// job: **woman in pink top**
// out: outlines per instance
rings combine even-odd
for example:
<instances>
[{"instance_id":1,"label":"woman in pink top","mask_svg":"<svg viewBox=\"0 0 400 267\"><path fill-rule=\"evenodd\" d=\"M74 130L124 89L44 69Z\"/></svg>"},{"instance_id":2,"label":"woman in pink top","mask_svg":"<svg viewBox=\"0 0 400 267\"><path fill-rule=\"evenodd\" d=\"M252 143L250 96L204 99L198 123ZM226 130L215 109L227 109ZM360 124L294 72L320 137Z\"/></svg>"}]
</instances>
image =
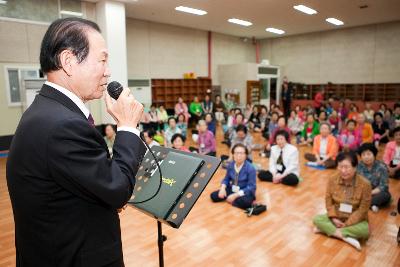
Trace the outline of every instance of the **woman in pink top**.
<instances>
[{"instance_id":1,"label":"woman in pink top","mask_svg":"<svg viewBox=\"0 0 400 267\"><path fill-rule=\"evenodd\" d=\"M355 151L358 147L360 143L360 134L358 130L356 128L356 122L351 119L346 122L346 128L343 129L341 133L338 137L338 141L340 149L344 151L348 151L351 150Z\"/></svg>"},{"instance_id":2,"label":"woman in pink top","mask_svg":"<svg viewBox=\"0 0 400 267\"><path fill-rule=\"evenodd\" d=\"M383 160L387 166L389 171L389 177L396 178L396 179L400 178L400 127L396 127L393 131L394 137L394 141L392 141L386 144L385 151L384 150Z\"/></svg>"},{"instance_id":3,"label":"woman in pink top","mask_svg":"<svg viewBox=\"0 0 400 267\"><path fill-rule=\"evenodd\" d=\"M178 116L179 114L183 114L185 117L186 122L188 122L190 115L188 111L188 108L187 104L183 102L183 98L181 97L178 98L178 103L176 104L174 109L175 111L175 115Z\"/></svg>"},{"instance_id":4,"label":"woman in pink top","mask_svg":"<svg viewBox=\"0 0 400 267\"><path fill-rule=\"evenodd\" d=\"M216 145L215 138L212 132L207 129L207 125L205 121L201 119L198 123L198 128L199 134L198 138L199 152L200 154L212 156L216 156Z\"/></svg>"}]
</instances>

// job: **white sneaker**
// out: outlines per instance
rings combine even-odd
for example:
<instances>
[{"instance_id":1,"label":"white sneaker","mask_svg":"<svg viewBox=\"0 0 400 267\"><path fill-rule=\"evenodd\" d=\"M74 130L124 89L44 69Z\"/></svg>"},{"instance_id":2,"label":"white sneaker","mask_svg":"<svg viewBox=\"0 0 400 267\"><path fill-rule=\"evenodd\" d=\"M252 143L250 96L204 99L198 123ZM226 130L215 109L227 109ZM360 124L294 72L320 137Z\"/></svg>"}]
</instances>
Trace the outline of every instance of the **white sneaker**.
<instances>
[{"instance_id":1,"label":"white sneaker","mask_svg":"<svg viewBox=\"0 0 400 267\"><path fill-rule=\"evenodd\" d=\"M358 240L354 238L350 237L345 237L347 238L343 238L344 241L349 244L356 248L356 249L360 251L361 250L361 246Z\"/></svg>"},{"instance_id":2,"label":"white sneaker","mask_svg":"<svg viewBox=\"0 0 400 267\"><path fill-rule=\"evenodd\" d=\"M377 213L379 210L379 208L375 205L374 204L371 208L371 210L375 213Z\"/></svg>"}]
</instances>

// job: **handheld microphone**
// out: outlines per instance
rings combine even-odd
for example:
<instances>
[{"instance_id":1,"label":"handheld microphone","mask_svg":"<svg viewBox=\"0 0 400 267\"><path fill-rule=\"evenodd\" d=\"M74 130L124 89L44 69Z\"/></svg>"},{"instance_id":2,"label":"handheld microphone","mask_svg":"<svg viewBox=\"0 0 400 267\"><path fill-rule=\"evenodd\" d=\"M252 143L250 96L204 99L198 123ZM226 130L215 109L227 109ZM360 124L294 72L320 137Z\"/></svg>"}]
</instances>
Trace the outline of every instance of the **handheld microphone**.
<instances>
[{"instance_id":1,"label":"handheld microphone","mask_svg":"<svg viewBox=\"0 0 400 267\"><path fill-rule=\"evenodd\" d=\"M123 90L123 86L118 82L116 81L112 81L112 82L108 84L107 89L108 92L111 97L116 100L118 99Z\"/></svg>"},{"instance_id":2,"label":"handheld microphone","mask_svg":"<svg viewBox=\"0 0 400 267\"><path fill-rule=\"evenodd\" d=\"M146 202L154 198L159 192L161 188L162 182L162 176L161 169L159 165L159 163L153 152L144 139L143 133L141 131L140 133L140 137L144 144L152 155L154 159L158 169L160 177L160 182L157 190L154 195L147 199L142 201L136 202L132 202L130 203L137 204L138 204ZM118 99L123 90L123 86L118 82L116 81L112 81L112 82L108 84L107 89L108 92L111 97L116 100Z\"/></svg>"}]
</instances>

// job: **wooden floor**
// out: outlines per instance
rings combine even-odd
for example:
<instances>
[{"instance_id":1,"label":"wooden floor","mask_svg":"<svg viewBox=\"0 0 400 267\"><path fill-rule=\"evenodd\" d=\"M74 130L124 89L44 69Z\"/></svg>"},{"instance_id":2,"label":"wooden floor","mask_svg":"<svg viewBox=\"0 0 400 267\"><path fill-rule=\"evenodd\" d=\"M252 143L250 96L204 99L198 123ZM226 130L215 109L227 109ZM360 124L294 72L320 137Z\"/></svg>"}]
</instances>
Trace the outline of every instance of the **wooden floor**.
<instances>
[{"instance_id":1,"label":"wooden floor","mask_svg":"<svg viewBox=\"0 0 400 267\"><path fill-rule=\"evenodd\" d=\"M390 180L390 190L395 200L390 207L381 210L376 214L370 212L371 237L363 246L361 253L341 241L312 232L312 217L316 214L324 212L324 193L328 177L333 174L333 170L318 171L304 166L303 154L311 148L301 148L301 176L305 179L295 188L267 183L257 182L257 200L267 204L268 211L259 216L248 217L240 210L225 203L212 204L208 195L218 188L225 171L220 168L179 230L164 226L164 232L168 237L164 250L165 262L166 266L344 266L400 266L400 249L395 241L400 223L400 216L390 216L400 195L400 181ZM120 214L124 254L126 266L158 266L157 233L156 221L132 208L128 208ZM0 159L0 267L15 265L14 229L13 216L6 184L5 173L6 159ZM225 145L220 144L223 135L220 132L217 136L218 142L218 155L225 154L229 151ZM254 159L267 169L268 160L259 158L254 151ZM260 136L255 135L255 142L262 142Z\"/></svg>"}]
</instances>

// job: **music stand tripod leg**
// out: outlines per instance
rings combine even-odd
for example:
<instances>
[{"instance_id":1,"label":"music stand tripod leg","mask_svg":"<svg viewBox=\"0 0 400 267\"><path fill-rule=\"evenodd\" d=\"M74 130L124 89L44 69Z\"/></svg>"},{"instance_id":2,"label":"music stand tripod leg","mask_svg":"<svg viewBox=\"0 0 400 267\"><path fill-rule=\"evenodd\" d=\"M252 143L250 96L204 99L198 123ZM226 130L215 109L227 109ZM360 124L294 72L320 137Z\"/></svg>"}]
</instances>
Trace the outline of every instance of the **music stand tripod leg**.
<instances>
[{"instance_id":1,"label":"music stand tripod leg","mask_svg":"<svg viewBox=\"0 0 400 267\"><path fill-rule=\"evenodd\" d=\"M164 243L167 239L167 237L166 236L162 234L162 226L160 221L157 221L158 236L158 240L159 258L159 265L160 267L164 267L164 266L163 247Z\"/></svg>"}]
</instances>

